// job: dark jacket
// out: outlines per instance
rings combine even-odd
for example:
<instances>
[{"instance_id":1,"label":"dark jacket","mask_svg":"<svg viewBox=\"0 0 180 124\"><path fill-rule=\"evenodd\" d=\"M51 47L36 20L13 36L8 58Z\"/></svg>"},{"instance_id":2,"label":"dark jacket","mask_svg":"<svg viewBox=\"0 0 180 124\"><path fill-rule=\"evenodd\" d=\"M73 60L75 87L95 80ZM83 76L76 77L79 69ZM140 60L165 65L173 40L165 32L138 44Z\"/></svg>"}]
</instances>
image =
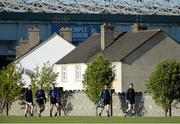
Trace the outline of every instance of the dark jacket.
<instances>
[{"instance_id":1,"label":"dark jacket","mask_svg":"<svg viewBox=\"0 0 180 124\"><path fill-rule=\"evenodd\" d=\"M25 91L24 96L24 100L27 102L33 102L32 92L33 91L28 89L26 90Z\"/></svg>"},{"instance_id":2,"label":"dark jacket","mask_svg":"<svg viewBox=\"0 0 180 124\"><path fill-rule=\"evenodd\" d=\"M135 92L133 88L129 88L126 93L126 100L130 101L130 103L135 103Z\"/></svg>"},{"instance_id":3,"label":"dark jacket","mask_svg":"<svg viewBox=\"0 0 180 124\"><path fill-rule=\"evenodd\" d=\"M104 100L110 101L110 93L109 89L104 90L106 89L104 89L101 91L100 98Z\"/></svg>"},{"instance_id":4,"label":"dark jacket","mask_svg":"<svg viewBox=\"0 0 180 124\"><path fill-rule=\"evenodd\" d=\"M49 93L50 100L51 98L56 99L57 99L58 93L57 95L57 90L55 89L51 89Z\"/></svg>"},{"instance_id":5,"label":"dark jacket","mask_svg":"<svg viewBox=\"0 0 180 124\"><path fill-rule=\"evenodd\" d=\"M37 90L35 94L36 98L37 98L37 102L40 103L42 103L43 104L45 100L46 103L46 99L44 90L40 89L42 90Z\"/></svg>"}]
</instances>

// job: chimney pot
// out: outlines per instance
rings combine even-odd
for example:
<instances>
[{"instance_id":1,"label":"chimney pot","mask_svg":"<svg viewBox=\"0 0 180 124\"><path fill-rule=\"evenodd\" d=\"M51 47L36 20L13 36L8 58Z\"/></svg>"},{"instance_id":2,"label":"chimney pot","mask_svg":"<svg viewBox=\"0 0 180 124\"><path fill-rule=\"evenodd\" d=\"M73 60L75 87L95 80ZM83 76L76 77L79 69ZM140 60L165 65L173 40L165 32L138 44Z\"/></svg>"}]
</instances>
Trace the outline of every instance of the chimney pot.
<instances>
[{"instance_id":1,"label":"chimney pot","mask_svg":"<svg viewBox=\"0 0 180 124\"><path fill-rule=\"evenodd\" d=\"M72 42L72 30L71 29L66 27L67 28L62 27L59 31L58 34L64 39L69 42Z\"/></svg>"},{"instance_id":2,"label":"chimney pot","mask_svg":"<svg viewBox=\"0 0 180 124\"><path fill-rule=\"evenodd\" d=\"M141 23L135 23L132 27L132 31L134 32L143 30L147 30L147 26L145 24Z\"/></svg>"}]
</instances>

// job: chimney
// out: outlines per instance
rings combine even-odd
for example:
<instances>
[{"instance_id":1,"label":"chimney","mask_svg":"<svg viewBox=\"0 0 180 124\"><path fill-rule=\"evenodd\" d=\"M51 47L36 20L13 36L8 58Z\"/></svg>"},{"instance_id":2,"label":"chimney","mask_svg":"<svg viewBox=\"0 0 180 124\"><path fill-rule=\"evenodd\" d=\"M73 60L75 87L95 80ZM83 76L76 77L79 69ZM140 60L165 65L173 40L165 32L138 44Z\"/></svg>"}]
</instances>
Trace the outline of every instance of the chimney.
<instances>
[{"instance_id":1,"label":"chimney","mask_svg":"<svg viewBox=\"0 0 180 124\"><path fill-rule=\"evenodd\" d=\"M100 38L101 42L100 40L101 50L104 50L106 47L107 46L114 40L114 35L113 37L114 31L114 26L110 24L106 24L106 23L102 25L101 26L101 40Z\"/></svg>"},{"instance_id":2,"label":"chimney","mask_svg":"<svg viewBox=\"0 0 180 124\"><path fill-rule=\"evenodd\" d=\"M40 33L38 28L36 27L38 26L32 26L34 27L30 27L28 30L28 39L29 45L28 43L29 47L28 45L29 49L30 49L38 44L39 44L40 40Z\"/></svg>"},{"instance_id":3,"label":"chimney","mask_svg":"<svg viewBox=\"0 0 180 124\"><path fill-rule=\"evenodd\" d=\"M61 28L59 31L59 35L64 39L69 42L72 42L72 30L66 27L67 28Z\"/></svg>"},{"instance_id":4,"label":"chimney","mask_svg":"<svg viewBox=\"0 0 180 124\"><path fill-rule=\"evenodd\" d=\"M35 26L31 27L28 29L28 39L20 39L19 43L16 47L16 58L18 58L25 53L31 49L35 46L40 42L40 38L39 29Z\"/></svg>"},{"instance_id":5,"label":"chimney","mask_svg":"<svg viewBox=\"0 0 180 124\"><path fill-rule=\"evenodd\" d=\"M138 31L147 30L147 26L142 23L135 23L132 27L132 31L134 32Z\"/></svg>"},{"instance_id":6,"label":"chimney","mask_svg":"<svg viewBox=\"0 0 180 124\"><path fill-rule=\"evenodd\" d=\"M28 47L28 40L26 39L21 38L17 46L16 47L16 58L18 58L29 50L27 49Z\"/></svg>"}]
</instances>

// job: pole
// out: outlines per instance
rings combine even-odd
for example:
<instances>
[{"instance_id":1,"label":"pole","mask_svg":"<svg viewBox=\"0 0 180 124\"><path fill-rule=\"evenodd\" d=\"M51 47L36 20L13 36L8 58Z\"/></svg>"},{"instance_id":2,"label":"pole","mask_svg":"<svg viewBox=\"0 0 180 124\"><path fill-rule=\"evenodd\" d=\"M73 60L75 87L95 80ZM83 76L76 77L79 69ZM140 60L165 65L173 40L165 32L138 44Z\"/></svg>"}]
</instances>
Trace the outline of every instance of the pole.
<instances>
[{"instance_id":1,"label":"pole","mask_svg":"<svg viewBox=\"0 0 180 124\"><path fill-rule=\"evenodd\" d=\"M113 89L111 89L111 116L113 116L113 107L112 102L113 104L112 94L116 91Z\"/></svg>"}]
</instances>

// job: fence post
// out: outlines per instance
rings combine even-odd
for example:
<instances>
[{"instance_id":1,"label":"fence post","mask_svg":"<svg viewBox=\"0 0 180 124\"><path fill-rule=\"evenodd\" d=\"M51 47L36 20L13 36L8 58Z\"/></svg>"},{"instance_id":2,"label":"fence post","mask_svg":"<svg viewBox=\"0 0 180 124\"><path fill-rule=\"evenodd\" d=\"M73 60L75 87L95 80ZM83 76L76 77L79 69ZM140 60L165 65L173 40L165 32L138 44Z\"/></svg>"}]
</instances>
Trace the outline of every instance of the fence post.
<instances>
[{"instance_id":1,"label":"fence post","mask_svg":"<svg viewBox=\"0 0 180 124\"><path fill-rule=\"evenodd\" d=\"M111 102L110 107L111 105L110 109L111 107L111 116L113 116L113 107L112 102L113 104L112 94L116 91L113 89L111 89L111 97L110 95L111 99Z\"/></svg>"}]
</instances>

